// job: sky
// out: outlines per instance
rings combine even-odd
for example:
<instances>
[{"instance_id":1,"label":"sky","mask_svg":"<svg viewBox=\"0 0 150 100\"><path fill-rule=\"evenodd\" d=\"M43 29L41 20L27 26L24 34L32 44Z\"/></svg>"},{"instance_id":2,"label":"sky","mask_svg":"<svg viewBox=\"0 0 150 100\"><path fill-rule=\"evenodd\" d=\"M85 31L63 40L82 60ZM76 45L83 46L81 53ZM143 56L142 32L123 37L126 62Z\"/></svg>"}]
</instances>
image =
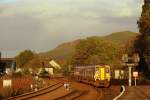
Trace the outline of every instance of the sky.
<instances>
[{"instance_id":1,"label":"sky","mask_svg":"<svg viewBox=\"0 0 150 100\"><path fill-rule=\"evenodd\" d=\"M26 49L30 49L36 52L41 52L48 51L54 48L58 45L62 43L77 39L95 35L102 36L107 35L114 32L124 31L129 30L129 31L138 32L137 24L136 23L141 13L141 7L144 1L140 0L0 0L0 49L3 57L12 57L16 55L21 51Z\"/></svg>"}]
</instances>

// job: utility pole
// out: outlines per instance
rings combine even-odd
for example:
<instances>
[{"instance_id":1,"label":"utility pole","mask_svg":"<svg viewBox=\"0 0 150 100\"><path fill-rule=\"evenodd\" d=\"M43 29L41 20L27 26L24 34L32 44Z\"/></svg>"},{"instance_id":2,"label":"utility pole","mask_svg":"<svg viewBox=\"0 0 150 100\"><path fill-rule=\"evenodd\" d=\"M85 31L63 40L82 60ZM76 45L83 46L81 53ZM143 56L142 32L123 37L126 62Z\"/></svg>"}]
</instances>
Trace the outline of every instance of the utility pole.
<instances>
[{"instance_id":1,"label":"utility pole","mask_svg":"<svg viewBox=\"0 0 150 100\"><path fill-rule=\"evenodd\" d=\"M0 68L1 66L1 50L0 52Z\"/></svg>"}]
</instances>

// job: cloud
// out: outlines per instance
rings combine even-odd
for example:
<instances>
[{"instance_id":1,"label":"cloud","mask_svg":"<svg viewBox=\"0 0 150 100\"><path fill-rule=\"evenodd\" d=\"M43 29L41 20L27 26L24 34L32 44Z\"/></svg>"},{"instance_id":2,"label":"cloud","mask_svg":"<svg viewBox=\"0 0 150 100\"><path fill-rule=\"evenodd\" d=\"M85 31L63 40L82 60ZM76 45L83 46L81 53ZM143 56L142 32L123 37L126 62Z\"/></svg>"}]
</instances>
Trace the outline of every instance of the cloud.
<instances>
[{"instance_id":1,"label":"cloud","mask_svg":"<svg viewBox=\"0 0 150 100\"><path fill-rule=\"evenodd\" d=\"M0 3L13 3L17 2L17 0L0 0Z\"/></svg>"},{"instance_id":2,"label":"cloud","mask_svg":"<svg viewBox=\"0 0 150 100\"><path fill-rule=\"evenodd\" d=\"M123 0L125 1L117 0L115 3L114 0L60 0L35 0L20 0L15 4L10 5L7 8L6 12L21 13L33 13L33 16L39 16L41 13L41 16L45 17L45 15L54 16L60 14L58 15L63 15L68 13L71 14L77 13L78 14L83 14L88 12L95 13L100 13L101 17L103 15L120 16L133 16L138 13L139 13L139 4L141 4L141 0Z\"/></svg>"},{"instance_id":3,"label":"cloud","mask_svg":"<svg viewBox=\"0 0 150 100\"><path fill-rule=\"evenodd\" d=\"M63 42L83 37L95 35L105 35L117 31L131 30L132 31L138 31L136 23L137 18L140 16L141 10L142 1L140 0L83 0L7 0L0 0L0 28L1 32L0 35L0 46L2 50L7 51L13 51L27 49L31 49L39 51L45 51L53 48L57 45Z\"/></svg>"},{"instance_id":4,"label":"cloud","mask_svg":"<svg viewBox=\"0 0 150 100\"><path fill-rule=\"evenodd\" d=\"M32 16L24 15L15 15L13 16L0 16L0 29L1 31L0 36L1 34L0 38L0 42L1 50L19 50L25 48L30 48L34 47L34 45L37 39L38 35L39 35L45 30L42 30L41 22L40 22L34 18L30 17Z\"/></svg>"}]
</instances>

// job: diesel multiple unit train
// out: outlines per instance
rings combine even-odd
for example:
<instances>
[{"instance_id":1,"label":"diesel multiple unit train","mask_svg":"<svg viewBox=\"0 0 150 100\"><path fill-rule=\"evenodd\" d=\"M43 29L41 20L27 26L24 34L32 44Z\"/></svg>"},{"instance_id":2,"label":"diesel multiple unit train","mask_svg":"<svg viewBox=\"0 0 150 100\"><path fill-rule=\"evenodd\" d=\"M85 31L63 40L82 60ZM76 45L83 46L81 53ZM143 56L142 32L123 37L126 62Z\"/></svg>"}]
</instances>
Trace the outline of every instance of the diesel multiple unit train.
<instances>
[{"instance_id":1,"label":"diesel multiple unit train","mask_svg":"<svg viewBox=\"0 0 150 100\"><path fill-rule=\"evenodd\" d=\"M85 83L90 84L97 87L109 87L110 85L110 66L108 65L92 65L90 66L77 66L73 68L73 72L72 75L74 79L80 82L84 82Z\"/></svg>"}]
</instances>

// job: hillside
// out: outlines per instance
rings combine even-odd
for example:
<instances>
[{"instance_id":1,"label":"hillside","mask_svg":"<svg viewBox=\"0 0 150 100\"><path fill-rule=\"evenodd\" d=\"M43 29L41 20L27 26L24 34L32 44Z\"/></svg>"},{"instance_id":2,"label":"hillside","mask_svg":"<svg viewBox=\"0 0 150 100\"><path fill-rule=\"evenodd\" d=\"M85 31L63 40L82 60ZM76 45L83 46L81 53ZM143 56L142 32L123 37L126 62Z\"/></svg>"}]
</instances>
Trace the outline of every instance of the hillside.
<instances>
[{"instance_id":1,"label":"hillside","mask_svg":"<svg viewBox=\"0 0 150 100\"><path fill-rule=\"evenodd\" d=\"M76 41L68 42L64 43L58 46L54 49L50 51L38 54L43 58L51 58L56 60L60 63L63 64L68 63L71 59L72 56L75 52L75 47L79 41L80 40L74 40ZM112 41L116 43L125 44L129 39L133 38L138 34L133 32L127 31L123 31L125 32L118 32L110 34L110 35L105 36L101 37L104 38L110 41Z\"/></svg>"},{"instance_id":2,"label":"hillside","mask_svg":"<svg viewBox=\"0 0 150 100\"><path fill-rule=\"evenodd\" d=\"M117 43L122 43L120 44L124 43L123 44L127 42L129 39L134 38L137 36L137 33L136 33L129 31L122 31L124 32L119 32L113 33L109 35L104 37L104 38Z\"/></svg>"},{"instance_id":3,"label":"hillside","mask_svg":"<svg viewBox=\"0 0 150 100\"><path fill-rule=\"evenodd\" d=\"M74 53L75 52L75 48L76 44L80 41L78 40L74 40L76 41L68 42L64 43L59 45L54 49L50 51L38 54L43 58L48 58L49 57L56 60L60 63L68 63L65 61L69 61Z\"/></svg>"}]
</instances>

